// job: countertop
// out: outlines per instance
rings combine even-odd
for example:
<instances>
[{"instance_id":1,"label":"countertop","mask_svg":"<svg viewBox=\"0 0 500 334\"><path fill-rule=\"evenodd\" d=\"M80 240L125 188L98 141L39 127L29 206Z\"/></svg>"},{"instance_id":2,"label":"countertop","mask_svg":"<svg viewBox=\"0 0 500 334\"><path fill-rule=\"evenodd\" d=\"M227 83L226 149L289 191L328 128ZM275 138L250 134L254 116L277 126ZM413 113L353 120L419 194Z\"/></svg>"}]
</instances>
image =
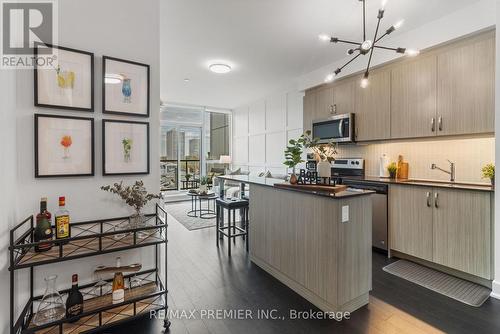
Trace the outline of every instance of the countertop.
<instances>
[{"instance_id":1,"label":"countertop","mask_svg":"<svg viewBox=\"0 0 500 334\"><path fill-rule=\"evenodd\" d=\"M288 188L282 188L276 185L287 183L287 182L281 179L268 178L264 177L249 176L245 175L225 175L216 177L225 180L249 184L255 184L257 185L273 187L280 190L287 191L293 191L335 199L342 199L352 197L367 195L374 193L374 191L367 190L351 189L348 188L347 190L335 193L324 190L314 190L295 188L294 189Z\"/></svg>"},{"instance_id":2,"label":"countertop","mask_svg":"<svg viewBox=\"0 0 500 334\"><path fill-rule=\"evenodd\" d=\"M433 187L453 189L466 190L484 191L489 192L494 192L494 188L490 185L477 183L457 182L441 181L418 179L396 179L384 178L369 176L367 176L361 179L357 178L343 177L343 180L352 181L363 181L388 184L407 185Z\"/></svg>"}]
</instances>

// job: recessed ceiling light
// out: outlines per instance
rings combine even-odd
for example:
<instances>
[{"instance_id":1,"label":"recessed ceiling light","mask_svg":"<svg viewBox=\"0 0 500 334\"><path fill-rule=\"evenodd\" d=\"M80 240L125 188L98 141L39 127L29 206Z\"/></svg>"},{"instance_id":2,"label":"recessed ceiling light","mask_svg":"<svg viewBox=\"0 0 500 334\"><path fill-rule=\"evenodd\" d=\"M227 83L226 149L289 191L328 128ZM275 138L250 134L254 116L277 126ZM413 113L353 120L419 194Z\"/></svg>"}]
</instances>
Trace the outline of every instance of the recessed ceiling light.
<instances>
[{"instance_id":1,"label":"recessed ceiling light","mask_svg":"<svg viewBox=\"0 0 500 334\"><path fill-rule=\"evenodd\" d=\"M226 64L220 63L216 63L209 65L210 72L211 71L218 74L224 74L228 73L232 70L231 66Z\"/></svg>"},{"instance_id":2,"label":"recessed ceiling light","mask_svg":"<svg viewBox=\"0 0 500 334\"><path fill-rule=\"evenodd\" d=\"M189 78L185 78L184 81L184 82L188 82L191 80Z\"/></svg>"}]
</instances>

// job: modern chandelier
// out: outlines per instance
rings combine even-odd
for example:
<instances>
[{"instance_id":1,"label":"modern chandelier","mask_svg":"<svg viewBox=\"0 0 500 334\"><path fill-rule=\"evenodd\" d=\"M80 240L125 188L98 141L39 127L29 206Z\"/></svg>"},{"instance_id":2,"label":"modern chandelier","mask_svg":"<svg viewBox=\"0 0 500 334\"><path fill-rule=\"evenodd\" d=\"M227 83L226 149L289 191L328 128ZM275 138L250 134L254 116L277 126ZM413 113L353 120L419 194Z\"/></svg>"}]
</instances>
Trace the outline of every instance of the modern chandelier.
<instances>
[{"instance_id":1,"label":"modern chandelier","mask_svg":"<svg viewBox=\"0 0 500 334\"><path fill-rule=\"evenodd\" d=\"M384 15L385 7L387 0L383 0L377 16L378 20L374 35L372 40L367 39L366 30L366 0L357 0L362 2L363 10L363 41L359 42L351 41L329 36L323 34L319 36L320 40L333 43L342 43L355 46L347 50L347 55L352 55L356 53L354 57L326 77L325 82L331 82L344 68L350 64L360 56L369 55L367 66L360 84L362 88L367 87L370 67L373 53L375 49L380 49L392 51L409 56L415 56L419 54L419 51L400 47L395 48L383 46L379 44L381 40L402 26L404 20L401 20L391 26L380 36L378 35L381 21Z\"/></svg>"}]
</instances>

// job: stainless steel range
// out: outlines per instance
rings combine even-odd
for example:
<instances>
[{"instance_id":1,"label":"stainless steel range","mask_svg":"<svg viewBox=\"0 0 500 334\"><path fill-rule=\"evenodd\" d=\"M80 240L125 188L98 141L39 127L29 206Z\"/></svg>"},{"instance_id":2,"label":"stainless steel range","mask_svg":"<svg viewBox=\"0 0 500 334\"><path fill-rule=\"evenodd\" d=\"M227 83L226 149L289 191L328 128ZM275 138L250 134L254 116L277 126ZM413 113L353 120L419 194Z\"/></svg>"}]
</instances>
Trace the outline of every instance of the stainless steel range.
<instances>
[{"instance_id":1,"label":"stainless steel range","mask_svg":"<svg viewBox=\"0 0 500 334\"><path fill-rule=\"evenodd\" d=\"M356 158L346 158L342 159L336 159L332 164L332 178L335 178L338 184L343 184L352 188L372 190L376 192L372 197L372 203L373 207L372 214L372 246L378 250L387 251L388 228L388 185L384 183L365 180L365 163L364 159Z\"/></svg>"}]
</instances>

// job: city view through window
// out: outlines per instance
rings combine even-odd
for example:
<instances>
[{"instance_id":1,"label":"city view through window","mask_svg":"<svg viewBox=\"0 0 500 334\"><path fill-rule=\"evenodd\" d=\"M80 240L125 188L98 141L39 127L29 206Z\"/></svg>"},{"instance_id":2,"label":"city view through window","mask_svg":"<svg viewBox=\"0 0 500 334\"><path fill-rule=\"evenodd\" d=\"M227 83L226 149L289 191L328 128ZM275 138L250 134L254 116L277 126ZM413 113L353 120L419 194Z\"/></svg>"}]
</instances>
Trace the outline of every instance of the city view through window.
<instances>
[{"instance_id":1,"label":"city view through window","mask_svg":"<svg viewBox=\"0 0 500 334\"><path fill-rule=\"evenodd\" d=\"M184 190L198 188L201 176L207 176L210 185L213 177L224 173L225 166L219 163L220 155L229 155L230 121L230 114L226 112L207 111L203 108L164 107L161 112L161 154L160 159L161 169L161 191L174 190Z\"/></svg>"}]
</instances>

